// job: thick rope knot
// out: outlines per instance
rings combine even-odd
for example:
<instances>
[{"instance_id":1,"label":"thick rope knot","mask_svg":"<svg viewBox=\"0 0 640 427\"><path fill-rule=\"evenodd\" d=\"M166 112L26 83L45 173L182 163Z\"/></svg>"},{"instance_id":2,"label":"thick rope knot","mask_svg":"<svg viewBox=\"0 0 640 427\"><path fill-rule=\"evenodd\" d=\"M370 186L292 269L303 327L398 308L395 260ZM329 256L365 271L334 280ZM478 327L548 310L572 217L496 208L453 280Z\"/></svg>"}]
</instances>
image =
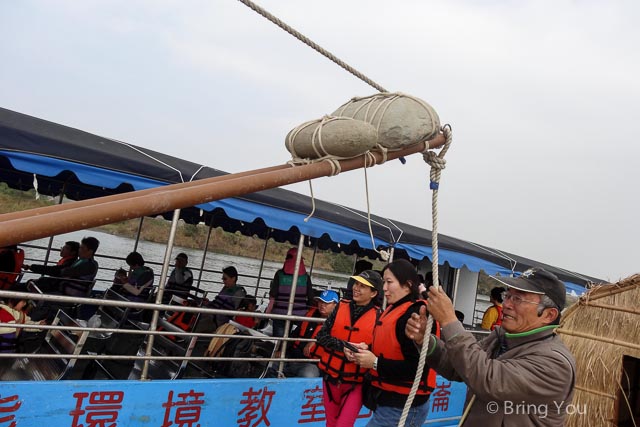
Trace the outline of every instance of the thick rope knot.
<instances>
[{"instance_id":1,"label":"thick rope knot","mask_svg":"<svg viewBox=\"0 0 640 427\"><path fill-rule=\"evenodd\" d=\"M378 143L374 149L374 150L382 154L382 159L379 164L381 165L385 163L388 159L388 149L385 147L379 144Z\"/></svg>"},{"instance_id":2,"label":"thick rope knot","mask_svg":"<svg viewBox=\"0 0 640 427\"><path fill-rule=\"evenodd\" d=\"M326 158L322 161L328 162L331 167L331 172L330 176L335 176L341 173L341 165L338 159L332 158Z\"/></svg>"},{"instance_id":3,"label":"thick rope knot","mask_svg":"<svg viewBox=\"0 0 640 427\"><path fill-rule=\"evenodd\" d=\"M425 153L423 153L423 158L426 163L432 167L430 168L441 170L445 169L446 165L446 160L438 155L435 151L428 151Z\"/></svg>"},{"instance_id":4,"label":"thick rope knot","mask_svg":"<svg viewBox=\"0 0 640 427\"><path fill-rule=\"evenodd\" d=\"M365 161L364 162L364 166L365 168L369 168L374 166L377 164L375 155L370 151L366 151L368 152L364 153L364 157Z\"/></svg>"}]
</instances>

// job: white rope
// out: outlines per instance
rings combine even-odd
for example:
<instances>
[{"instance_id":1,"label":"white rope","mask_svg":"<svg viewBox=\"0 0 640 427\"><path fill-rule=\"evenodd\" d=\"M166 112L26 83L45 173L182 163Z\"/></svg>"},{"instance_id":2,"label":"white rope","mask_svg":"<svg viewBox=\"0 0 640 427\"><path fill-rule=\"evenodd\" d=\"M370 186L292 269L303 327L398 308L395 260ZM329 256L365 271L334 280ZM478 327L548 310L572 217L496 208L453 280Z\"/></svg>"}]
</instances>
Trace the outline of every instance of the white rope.
<instances>
[{"instance_id":1,"label":"white rope","mask_svg":"<svg viewBox=\"0 0 640 427\"><path fill-rule=\"evenodd\" d=\"M309 180L310 194L312 205L312 210L307 217L304 218L303 222L308 222L310 218L314 215L316 208L315 199L313 189L312 182L313 181Z\"/></svg>"},{"instance_id":2,"label":"white rope","mask_svg":"<svg viewBox=\"0 0 640 427\"><path fill-rule=\"evenodd\" d=\"M35 192L35 200L39 200L40 199L40 195L38 191L38 183L37 176L34 172L33 177L33 185Z\"/></svg>"},{"instance_id":3,"label":"white rope","mask_svg":"<svg viewBox=\"0 0 640 427\"><path fill-rule=\"evenodd\" d=\"M371 222L384 228L388 230L391 237L390 242L394 243L397 241L394 236L391 227L385 224L380 222L373 219L372 220ZM342 208L348 212L354 215L358 216L362 218L366 218L367 216L346 206L338 204L335 205L338 206Z\"/></svg>"},{"instance_id":4,"label":"white rope","mask_svg":"<svg viewBox=\"0 0 640 427\"><path fill-rule=\"evenodd\" d=\"M512 273L515 273L515 269L517 265L517 261L514 259L510 257L503 252L499 250L486 247L469 241L464 241L469 244L485 251L493 255L496 255L503 258L509 262L510 264Z\"/></svg>"},{"instance_id":5,"label":"white rope","mask_svg":"<svg viewBox=\"0 0 640 427\"><path fill-rule=\"evenodd\" d=\"M430 174L430 187L432 191L432 263L433 285L437 290L439 285L438 268L438 216L437 201L441 171L447 165L443 158L450 146L452 141L452 134L450 125L446 125L441 128L446 141L444 146L438 155L431 151L427 151L423 153L424 159L431 167ZM424 371L426 356L428 350L433 322L433 316L429 314L422 346L420 353L419 362L413 384L411 390L404 407L403 412L399 421L398 427L404 427L410 409L413 402Z\"/></svg>"},{"instance_id":6,"label":"white rope","mask_svg":"<svg viewBox=\"0 0 640 427\"><path fill-rule=\"evenodd\" d=\"M249 0L238 0L247 6L298 39L329 59L350 73L381 92L386 92L386 90L378 84L366 76L344 62L305 36L264 9Z\"/></svg>"},{"instance_id":7,"label":"white rope","mask_svg":"<svg viewBox=\"0 0 640 427\"><path fill-rule=\"evenodd\" d=\"M163 165L173 170L178 173L181 182L184 183L184 179L180 170L147 153L132 145L121 141L109 138L105 138L125 146Z\"/></svg>"},{"instance_id":8,"label":"white rope","mask_svg":"<svg viewBox=\"0 0 640 427\"><path fill-rule=\"evenodd\" d=\"M586 281L591 281L592 279L588 277L575 272L570 271L563 268L558 267L554 267L562 271L566 274L571 275L577 278L582 279Z\"/></svg>"},{"instance_id":9,"label":"white rope","mask_svg":"<svg viewBox=\"0 0 640 427\"><path fill-rule=\"evenodd\" d=\"M404 233L404 230L397 226L391 219L387 218L387 221L397 229L400 233L396 239L395 238L394 244L400 241L401 238Z\"/></svg>"},{"instance_id":10,"label":"white rope","mask_svg":"<svg viewBox=\"0 0 640 427\"><path fill-rule=\"evenodd\" d=\"M205 168L207 168L206 166L202 165L201 165L191 177L189 181L190 182L192 182L195 178L197 174Z\"/></svg>"},{"instance_id":11,"label":"white rope","mask_svg":"<svg viewBox=\"0 0 640 427\"><path fill-rule=\"evenodd\" d=\"M389 260L389 255L387 251L382 250L378 250L376 246L372 228L372 224L370 208L369 192L367 170L371 161L371 166L376 165L376 158L371 152L367 152L364 158L365 159L364 164L365 188L367 211L367 223L371 240L372 245L372 249L385 261Z\"/></svg>"}]
</instances>

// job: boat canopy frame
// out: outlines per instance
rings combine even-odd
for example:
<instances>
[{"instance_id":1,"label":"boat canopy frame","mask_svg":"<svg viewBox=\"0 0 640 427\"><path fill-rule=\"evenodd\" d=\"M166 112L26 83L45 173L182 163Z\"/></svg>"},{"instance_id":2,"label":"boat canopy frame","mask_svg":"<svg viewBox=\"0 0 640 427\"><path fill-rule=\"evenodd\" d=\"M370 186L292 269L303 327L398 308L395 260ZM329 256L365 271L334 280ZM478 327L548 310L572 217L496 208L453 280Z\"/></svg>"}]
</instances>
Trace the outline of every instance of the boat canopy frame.
<instances>
[{"instance_id":1,"label":"boat canopy frame","mask_svg":"<svg viewBox=\"0 0 640 427\"><path fill-rule=\"evenodd\" d=\"M29 190L37 186L38 193L53 196L64 195L71 200L82 200L227 175L222 171L127 143L99 136L76 129L6 109L0 108L0 181L15 189ZM180 210L180 216L185 222L193 224L200 222L232 232L296 244L301 234L307 235L305 245L324 250L377 258L378 254L372 247L366 213L343 206L316 199L314 216L305 222L312 207L311 197L280 188L274 188L240 196L215 201ZM465 266L472 271L484 270L488 274L509 274L523 271L533 266L540 266L554 273L572 289L581 293L585 284L600 280L485 246L439 234L439 260L441 264L447 263L454 268ZM371 215L371 225L376 248L393 247L397 256L420 260L431 257L431 231L375 215ZM160 215L169 220L173 216L173 210Z\"/></svg>"}]
</instances>

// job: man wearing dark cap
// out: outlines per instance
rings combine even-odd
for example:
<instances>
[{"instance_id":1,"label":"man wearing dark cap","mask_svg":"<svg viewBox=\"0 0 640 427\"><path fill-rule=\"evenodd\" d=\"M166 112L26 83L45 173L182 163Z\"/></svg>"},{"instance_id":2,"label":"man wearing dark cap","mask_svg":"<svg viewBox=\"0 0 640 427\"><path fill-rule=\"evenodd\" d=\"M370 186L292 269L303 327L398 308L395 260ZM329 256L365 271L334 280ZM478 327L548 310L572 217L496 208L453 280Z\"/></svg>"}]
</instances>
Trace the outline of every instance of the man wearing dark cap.
<instances>
[{"instance_id":1,"label":"man wearing dark cap","mask_svg":"<svg viewBox=\"0 0 640 427\"><path fill-rule=\"evenodd\" d=\"M469 414L464 426L480 426L484 427L503 426L562 426L572 399L575 377L575 359L553 330L559 325L560 313L565 304L566 293L564 284L554 275L540 268L531 268L518 277L492 277L508 288L503 298L503 321L486 338L479 342L457 322L452 302L442 290L432 288L429 292L428 310L442 326L442 340L431 336L427 362L442 376L450 380L464 381L468 387L467 404ZM427 319L425 310L421 310L420 315L413 315L407 324L405 333L418 344L422 344Z\"/></svg>"}]
</instances>

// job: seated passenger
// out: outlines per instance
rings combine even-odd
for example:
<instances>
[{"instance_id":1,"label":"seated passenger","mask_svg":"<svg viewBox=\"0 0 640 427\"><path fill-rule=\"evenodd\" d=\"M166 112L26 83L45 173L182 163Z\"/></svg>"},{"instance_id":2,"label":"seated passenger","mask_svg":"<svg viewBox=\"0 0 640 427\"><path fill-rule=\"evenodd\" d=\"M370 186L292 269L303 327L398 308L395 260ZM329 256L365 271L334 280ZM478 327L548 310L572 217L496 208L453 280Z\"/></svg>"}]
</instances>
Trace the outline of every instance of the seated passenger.
<instances>
[{"instance_id":1,"label":"seated passenger","mask_svg":"<svg viewBox=\"0 0 640 427\"><path fill-rule=\"evenodd\" d=\"M5 304L0 302L0 323L29 324L46 324L45 320L37 322L32 320L28 315L33 306L33 302L22 299L11 299ZM13 328L9 326L0 327L0 353L17 353L18 339L21 333L28 329L17 328Z\"/></svg>"},{"instance_id":2,"label":"seated passenger","mask_svg":"<svg viewBox=\"0 0 640 427\"><path fill-rule=\"evenodd\" d=\"M189 293L193 290L198 289L193 287L193 272L187 267L188 257L185 253L179 253L175 259L175 267L171 273L165 287L163 300L165 303L169 301L172 295L176 295L185 298L193 296Z\"/></svg>"},{"instance_id":3,"label":"seated passenger","mask_svg":"<svg viewBox=\"0 0 640 427\"><path fill-rule=\"evenodd\" d=\"M237 310L244 311L250 313L256 312L257 306L257 301L255 296L247 295L241 302ZM251 329L255 327L258 323L259 319L255 317L249 316L235 315L234 319L236 322L246 327Z\"/></svg>"},{"instance_id":4,"label":"seated passenger","mask_svg":"<svg viewBox=\"0 0 640 427\"><path fill-rule=\"evenodd\" d=\"M322 318L326 319L332 313L339 301L338 294L332 290L326 290L316 297L317 307L312 307L304 317ZM285 365L283 374L287 377L320 377L320 372L316 362L288 362ZM288 344L287 353L287 358L317 358L315 351L317 343L313 342L294 341ZM304 321L291 334L291 338L304 338L315 339L322 326L323 323Z\"/></svg>"},{"instance_id":5,"label":"seated passenger","mask_svg":"<svg viewBox=\"0 0 640 427\"><path fill-rule=\"evenodd\" d=\"M214 300L207 305L210 308L229 310L237 310L246 295L245 289L237 284L238 277L238 273L235 267L231 266L222 269L222 281L224 286ZM214 316L215 326L212 330L228 322L231 318L231 316L219 314Z\"/></svg>"},{"instance_id":6,"label":"seated passenger","mask_svg":"<svg viewBox=\"0 0 640 427\"><path fill-rule=\"evenodd\" d=\"M125 261L130 268L130 270L126 278L124 278L116 273L116 277L111 289L132 301L147 301L151 292L154 279L154 273L151 268L144 266L145 262L141 254L137 252L132 252L126 257Z\"/></svg>"},{"instance_id":7,"label":"seated passenger","mask_svg":"<svg viewBox=\"0 0 640 427\"><path fill-rule=\"evenodd\" d=\"M99 240L93 237L86 237L80 242L78 253L79 258L69 266L59 270L59 276L55 277L45 277L37 280L37 285L43 293L57 293L66 295L83 297L87 295L93 286L95 277L98 270L98 263L94 260L94 255L99 246Z\"/></svg>"},{"instance_id":8,"label":"seated passenger","mask_svg":"<svg viewBox=\"0 0 640 427\"><path fill-rule=\"evenodd\" d=\"M23 265L22 269L32 271L33 273L57 277L61 277L61 270L71 266L78 258L79 248L80 244L75 241L67 241L60 250L60 258L55 265L38 265L40 264Z\"/></svg>"}]
</instances>

